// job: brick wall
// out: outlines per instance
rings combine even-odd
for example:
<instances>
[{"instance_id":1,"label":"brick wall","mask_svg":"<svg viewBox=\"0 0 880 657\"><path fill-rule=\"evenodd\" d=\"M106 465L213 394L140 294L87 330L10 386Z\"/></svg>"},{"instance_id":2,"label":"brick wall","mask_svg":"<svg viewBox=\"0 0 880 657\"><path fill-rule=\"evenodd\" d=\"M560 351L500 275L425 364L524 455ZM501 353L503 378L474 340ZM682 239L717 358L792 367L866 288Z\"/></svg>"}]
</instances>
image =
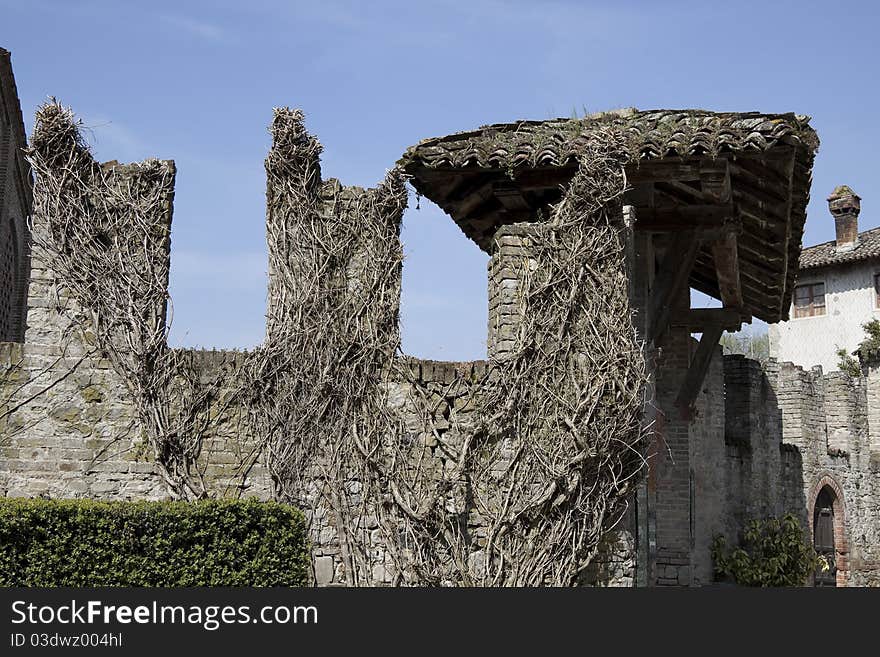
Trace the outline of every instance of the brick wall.
<instances>
[{"instance_id":1,"label":"brick wall","mask_svg":"<svg viewBox=\"0 0 880 657\"><path fill-rule=\"evenodd\" d=\"M28 257L29 237L26 220L31 211L31 190L30 171L21 151L26 146L24 130L9 53L0 47L0 341L23 341L26 315L26 299L29 261Z\"/></svg>"}]
</instances>

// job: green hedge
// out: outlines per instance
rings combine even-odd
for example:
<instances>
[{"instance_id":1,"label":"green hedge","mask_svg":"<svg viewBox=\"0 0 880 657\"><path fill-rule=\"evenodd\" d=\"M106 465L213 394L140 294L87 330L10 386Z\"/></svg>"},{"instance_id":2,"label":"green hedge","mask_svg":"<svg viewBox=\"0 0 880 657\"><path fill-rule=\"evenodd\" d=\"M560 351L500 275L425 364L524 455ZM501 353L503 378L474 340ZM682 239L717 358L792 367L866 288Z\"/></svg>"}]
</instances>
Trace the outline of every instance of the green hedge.
<instances>
[{"instance_id":1,"label":"green hedge","mask_svg":"<svg viewBox=\"0 0 880 657\"><path fill-rule=\"evenodd\" d=\"M304 519L300 511L286 505L253 501L153 502L100 502L88 500L0 499L0 586L54 587L59 586L148 586L171 587L218 586L302 586L308 583L309 549Z\"/></svg>"}]
</instances>

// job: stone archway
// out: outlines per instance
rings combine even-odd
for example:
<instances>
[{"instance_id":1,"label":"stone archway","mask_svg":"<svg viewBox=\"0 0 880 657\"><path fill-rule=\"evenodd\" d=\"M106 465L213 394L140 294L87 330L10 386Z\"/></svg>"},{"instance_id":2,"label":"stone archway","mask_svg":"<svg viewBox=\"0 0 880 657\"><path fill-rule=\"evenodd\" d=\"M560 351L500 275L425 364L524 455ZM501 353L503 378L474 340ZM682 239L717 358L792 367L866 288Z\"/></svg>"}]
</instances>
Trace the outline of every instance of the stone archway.
<instances>
[{"instance_id":1,"label":"stone archway","mask_svg":"<svg viewBox=\"0 0 880 657\"><path fill-rule=\"evenodd\" d=\"M829 513L826 508L830 505L830 518L833 535L834 559L836 567L836 586L843 587L847 585L849 565L849 552L846 531L846 522L844 496L841 488L829 474L823 474L812 487L809 499L808 520L810 527L811 543L815 546L817 540L823 542L824 536L817 536L817 526L822 533L822 523L827 522Z\"/></svg>"}]
</instances>

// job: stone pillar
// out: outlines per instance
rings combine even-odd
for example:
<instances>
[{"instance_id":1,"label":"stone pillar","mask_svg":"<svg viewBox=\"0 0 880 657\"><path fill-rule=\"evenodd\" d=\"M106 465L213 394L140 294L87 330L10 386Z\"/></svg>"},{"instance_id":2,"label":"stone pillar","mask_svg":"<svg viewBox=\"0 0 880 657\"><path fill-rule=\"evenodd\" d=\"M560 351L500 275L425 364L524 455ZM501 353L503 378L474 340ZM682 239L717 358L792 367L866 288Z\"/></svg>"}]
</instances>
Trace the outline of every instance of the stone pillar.
<instances>
[{"instance_id":1,"label":"stone pillar","mask_svg":"<svg viewBox=\"0 0 880 657\"><path fill-rule=\"evenodd\" d=\"M520 285L523 277L530 267L535 267L537 262L530 257L530 250L539 229L535 224L522 223L502 226L496 231L493 241L493 251L487 267L488 271L488 301L489 305L487 349L488 357L495 360L504 360L515 348L523 316L523 311L519 297Z\"/></svg>"},{"instance_id":2,"label":"stone pillar","mask_svg":"<svg viewBox=\"0 0 880 657\"><path fill-rule=\"evenodd\" d=\"M693 540L690 447L690 422L676 405L676 399L689 367L692 339L688 329L669 326L661 340L656 365L656 400L657 414L653 444L649 459L650 465L649 494L652 490L656 520L656 552L649 583L654 585L689 586L692 582L691 559ZM689 290L685 289L673 303L672 312L685 312L689 306Z\"/></svg>"}]
</instances>

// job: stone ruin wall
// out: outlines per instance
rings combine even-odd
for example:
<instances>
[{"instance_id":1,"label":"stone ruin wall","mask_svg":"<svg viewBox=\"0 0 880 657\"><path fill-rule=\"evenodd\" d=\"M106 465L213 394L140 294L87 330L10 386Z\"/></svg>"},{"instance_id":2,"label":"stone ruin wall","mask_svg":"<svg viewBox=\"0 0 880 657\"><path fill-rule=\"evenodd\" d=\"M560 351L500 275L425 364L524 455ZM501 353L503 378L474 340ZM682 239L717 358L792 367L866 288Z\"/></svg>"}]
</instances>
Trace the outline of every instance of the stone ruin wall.
<instances>
[{"instance_id":1,"label":"stone ruin wall","mask_svg":"<svg viewBox=\"0 0 880 657\"><path fill-rule=\"evenodd\" d=\"M648 583L705 584L713 581L709 545L718 532L732 540L748 519L793 511L808 525L820 483L833 482L843 499L845 538L840 580L853 585L880 584L880 374L874 367L863 380L852 381L840 373L825 376L772 362L764 372L757 363L738 356L719 357L711 364L691 422L661 417L647 485L631 497L628 514L606 537L583 583L623 586ZM124 384L109 362L92 355L87 333L77 336L69 319L78 310L36 249L32 258L27 310L28 328L24 343L0 342L0 496L88 497L98 499L163 499L169 491L153 464ZM273 497L273 483L262 460L251 458L252 442L238 408L228 407L214 412L197 468L212 490L224 495ZM516 292L533 227L518 225L499 229L489 268L489 354L502 359L514 342L520 323ZM434 396L434 427L443 432L466 428L474 418L473 394L447 395L451 387L466 391L486 373L486 362L450 363L411 359L406 363L417 382ZM324 585L344 583L340 547L332 511L318 503L310 510L316 583ZM387 401L404 417L404 440L422 441L443 468L445 460L415 407L408 383L391 382ZM665 343L658 398L663 408L681 370L686 368L694 343L684 331L673 331ZM245 356L239 352L182 350L205 381L234 376ZM385 584L392 580L375 523L367 514L361 521L374 538L370 583Z\"/></svg>"},{"instance_id":2,"label":"stone ruin wall","mask_svg":"<svg viewBox=\"0 0 880 657\"><path fill-rule=\"evenodd\" d=\"M687 509L688 523L680 528L691 540L693 585L712 582L711 540L719 532L733 541L749 519L795 512L808 527L820 482L833 481L843 496L846 553L840 561L841 583L880 586L880 368L871 368L863 379L852 380L842 373L825 374L771 361L766 369L743 356L719 356L713 360L689 426L690 495L679 503ZM123 383L107 361L87 355L88 345L61 339L65 319L52 308L54 278L39 263L38 253L33 266L28 311L30 326L25 343L0 343L0 367L3 374L0 432L0 495L125 499L167 499L168 492L144 448ZM217 416L207 437L201 468L215 490L270 499L273 485L263 464L256 463L242 482L238 468L247 440L240 417L229 411ZM407 365L420 382L437 394L436 428L452 430L451 415L466 426L474 410L440 394L456 381L463 386L484 376L486 362L454 363L409 359ZM606 538L590 572L593 583L628 587L636 584L637 506L633 497L630 514ZM515 306L504 296L513 294L515 279L499 259L522 252L510 229L489 265L492 306L490 324L500 337L515 331ZM342 568L332 512L318 505L311 515L316 583L324 585L342 583ZM389 391L389 403L404 414L407 430L404 440L432 441L415 409L406 409L411 398L406 383L398 382ZM207 379L224 368L233 373L244 356L239 352L186 350ZM378 544L372 578L377 585L391 580ZM661 475L655 485L662 491L665 484ZM57 300L69 306L63 290Z\"/></svg>"},{"instance_id":3,"label":"stone ruin wall","mask_svg":"<svg viewBox=\"0 0 880 657\"><path fill-rule=\"evenodd\" d=\"M664 478L670 450L654 455L653 486L667 508L639 509L634 495L627 516L604 540L588 578L602 585L631 586L637 583L638 514L679 519L676 528L691 544L691 553L676 569L691 568L694 585L712 582L711 538L720 532L732 540L749 519L794 511L808 527L819 482L831 479L842 493L845 511L846 556L841 562L841 581L853 585L880 584L880 513L880 371L876 367L854 382L841 372L826 375L771 361L766 370L742 356L714 357L687 430L688 497ZM169 495L144 446L123 383L107 361L87 355L90 345L70 339L68 316L57 311L73 304L40 261L39 251L34 256L28 307L29 327L25 343L1 343L0 366L4 374L0 434L0 495L11 496L88 497L98 499L162 499ZM267 499L273 495L272 483L263 464L257 461L242 481L240 466L248 439L233 408L215 417L199 466L215 490ZM490 347L494 356L502 355L517 330L516 271L508 261L523 256L530 229L509 226L497 235L498 248L489 263ZM411 359L407 364L420 382L437 394L436 428L449 431L451 415L466 426L474 410L443 398L440 392L453 384L466 386L484 375L486 363L444 363ZM324 585L342 583L342 569L333 513L317 504L311 518L316 582ZM235 371L245 355L237 352L185 350L208 381L220 370ZM406 409L411 391L400 381L388 393L389 404L403 411L408 430L403 439L432 442L414 408ZM372 578L377 585L391 580L380 545L376 547ZM657 563L655 552L650 577L656 582L669 566Z\"/></svg>"},{"instance_id":4,"label":"stone ruin wall","mask_svg":"<svg viewBox=\"0 0 880 657\"><path fill-rule=\"evenodd\" d=\"M880 586L880 444L880 418L876 401L880 392L880 367L869 368L863 378L853 379L839 372L823 375L820 370L808 372L792 364L772 361L765 367L740 355L729 355L714 360L697 407L697 431L692 434L693 492L693 564L696 583L710 583L712 575L710 550L713 535L721 534L734 544L740 530L751 520L793 512L812 533L813 505L822 487L828 483L843 500L839 509L835 506L838 540L838 585Z\"/></svg>"},{"instance_id":5,"label":"stone ruin wall","mask_svg":"<svg viewBox=\"0 0 880 657\"><path fill-rule=\"evenodd\" d=\"M604 548L594 561L597 584L606 585L679 585L682 571L691 578L689 585L703 586L714 582L711 542L720 533L733 545L749 520L794 513L811 538L814 501L824 485L829 485L843 501L836 509L838 586L880 586L880 367L868 368L862 378L853 379L839 372L823 375L820 370L806 371L790 363L769 362L766 366L740 355L722 356L720 346L708 371L687 430L687 452L675 454L676 443L667 441L661 419L649 457L651 464L645 486L632 501L630 516L606 537ZM656 523L667 518L667 533ZM677 555L670 558L670 539Z\"/></svg>"},{"instance_id":6,"label":"stone ruin wall","mask_svg":"<svg viewBox=\"0 0 880 657\"><path fill-rule=\"evenodd\" d=\"M84 498L110 500L169 499L169 491L151 457L124 383L109 361L92 355L92 346L75 324L80 308L45 265L38 245L34 250L27 313L29 324L25 343L0 342L0 496L17 497ZM239 409L232 407L214 415L198 468L216 494L272 499L274 487L264 463L258 459L243 478L240 469L251 440ZM486 375L486 361L452 363L406 358L406 366L424 390L432 391L431 405L435 410L433 426L441 435L468 428L473 412L474 395L462 393ZM345 583L333 511L318 502L306 513L310 521L316 584L323 585ZM388 404L403 415L405 431L402 440L424 443L443 465L435 437L427 434L421 411L412 406L412 391L408 383L396 382L388 390ZM244 361L246 352L182 349L206 382L233 376ZM373 535L375 545L372 584L387 584L391 579L374 520L364 519L365 526ZM449 390L459 387L459 395L449 395Z\"/></svg>"},{"instance_id":7,"label":"stone ruin wall","mask_svg":"<svg viewBox=\"0 0 880 657\"><path fill-rule=\"evenodd\" d=\"M153 462L123 381L108 361L94 356L87 334L76 330L75 319L81 310L45 264L38 245L34 250L28 307L29 326L25 343L1 343L0 364L3 373L0 400L0 495L11 497L93 498L111 500L168 499L169 492ZM272 498L274 491L267 469L260 459L241 477L241 463L248 446L247 425L234 406L214 415L198 465L211 490L221 494ZM433 427L454 444L454 433L468 430L474 418L472 387L486 376L487 362L449 363L407 358L405 364L422 389L432 393L428 406L434 408ZM523 257L530 230L512 227L500 232L496 252L489 264L493 355L500 356L510 345L519 310L515 302L518 272L510 263ZM311 522L315 580L319 586L346 582L333 510L319 502L314 490L314 503L306 512ZM587 578L614 585L633 585L632 535L616 532L605 541ZM403 417L405 431L400 440L426 444L441 469L448 458L439 451L436 438L426 432L422 409L413 407L413 391L407 382L391 382L387 402ZM217 380L219 371L232 378L246 356L243 352L183 350L206 381ZM371 584L386 584L392 581L375 518L365 517L362 522L374 545Z\"/></svg>"}]
</instances>

